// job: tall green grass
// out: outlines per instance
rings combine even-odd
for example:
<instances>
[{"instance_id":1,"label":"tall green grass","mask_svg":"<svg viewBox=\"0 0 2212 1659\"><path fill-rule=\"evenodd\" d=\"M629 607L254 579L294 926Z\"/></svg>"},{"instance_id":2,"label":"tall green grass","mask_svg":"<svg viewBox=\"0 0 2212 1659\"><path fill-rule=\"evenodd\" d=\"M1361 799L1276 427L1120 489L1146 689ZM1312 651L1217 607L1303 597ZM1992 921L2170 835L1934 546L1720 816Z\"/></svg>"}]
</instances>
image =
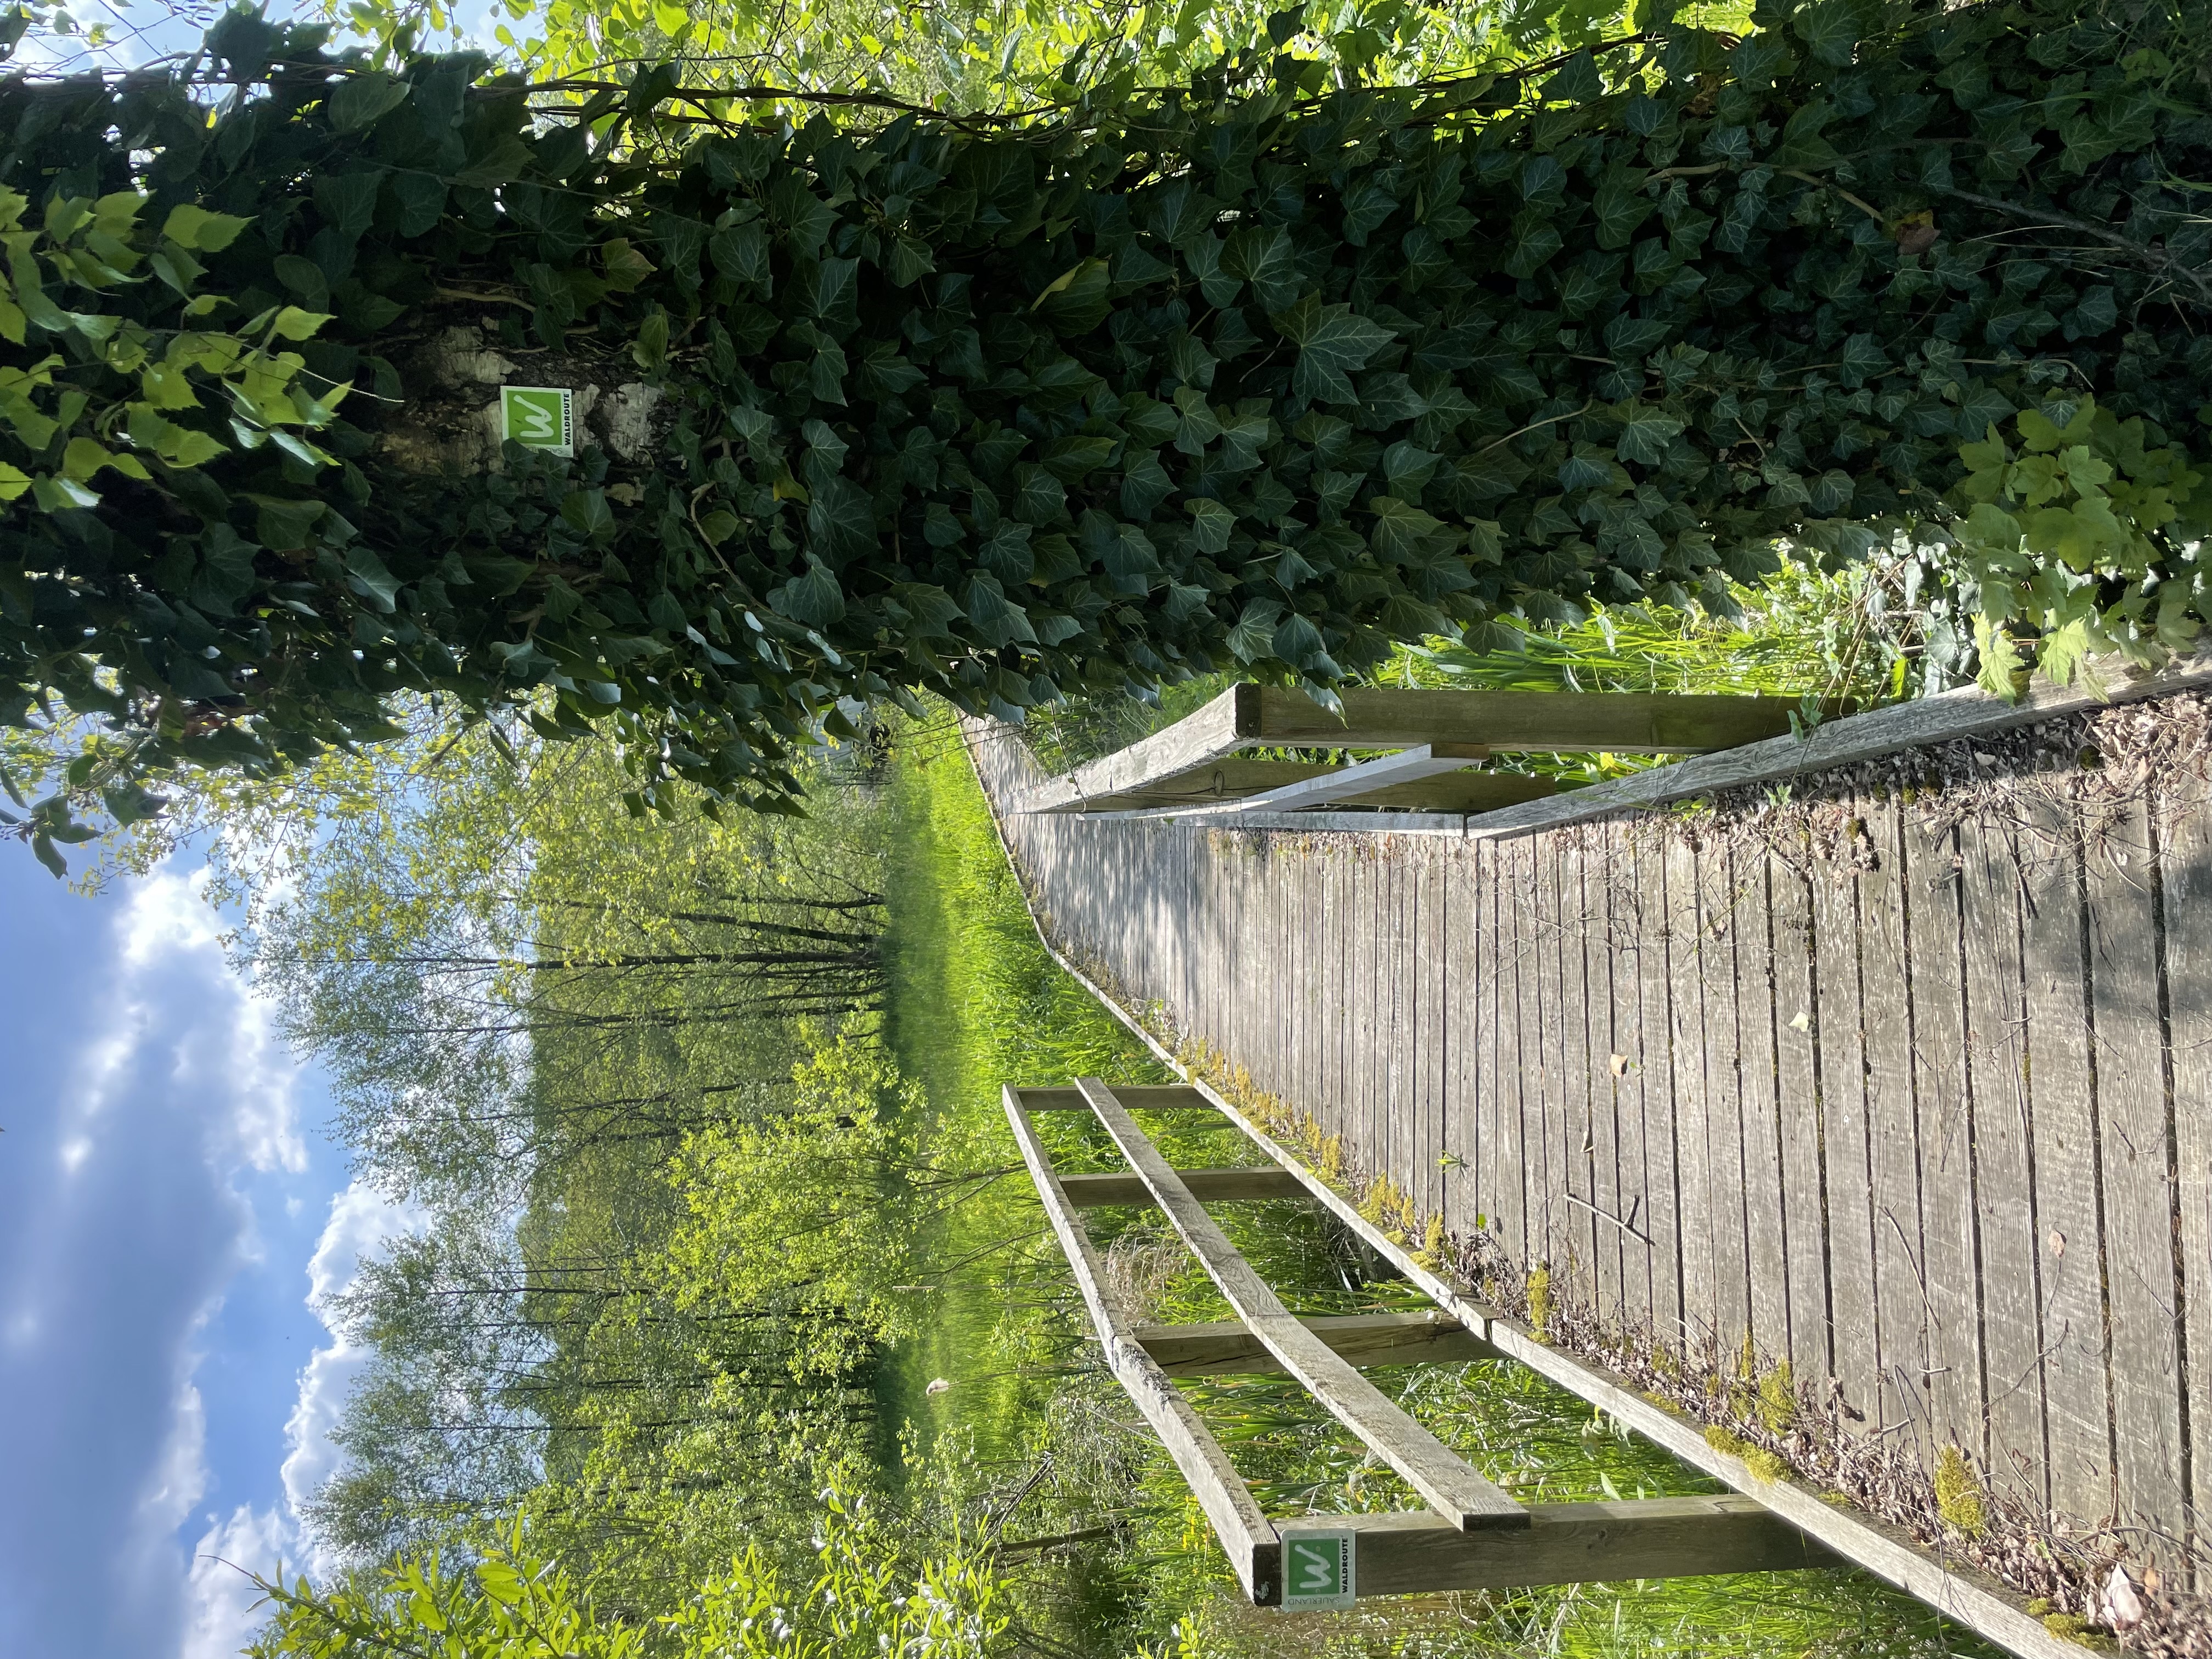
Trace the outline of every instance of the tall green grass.
<instances>
[{"instance_id":1,"label":"tall green grass","mask_svg":"<svg viewBox=\"0 0 2212 1659\"><path fill-rule=\"evenodd\" d=\"M904 1425L902 1470L918 1513L938 1504L993 1516L1003 1542L1093 1534L1048 1556L1012 1550L1018 1633L1037 1654L1209 1659L1387 1655L1478 1659L1539 1654L1595 1659L1712 1655L1737 1659L1986 1654L1910 1601L1857 1574L1767 1575L1380 1601L1348 1614L1291 1615L1245 1608L1189 1492L1084 1341L1088 1325L1025 1175L1014 1169L938 1218L922 1256L935 1262L922 1334L893 1358L884 1390L886 1415ZM896 833L892 880L893 994L884 1031L902 1066L927 1091L934 1155L986 1169L1018 1163L999 1103L1002 1083L1054 1084L1086 1073L1134 1083L1164 1077L1135 1039L1054 963L1038 942L964 753L942 726L915 726L900 732L889 782ZM1499 1362L1370 1372L1439 1437L1528 1502L1710 1492L1715 1485L1521 1366ZM1283 1516L1400 1510L1419 1500L1285 1378L1224 1376L1184 1385L1269 1512ZM1253 1264L1296 1311L1313 1315L1424 1304L1311 1205L1270 1203L1221 1206L1215 1213ZM1217 1292L1148 1211L1091 1211L1092 1236L1156 1320L1186 1322L1225 1316ZM1188 1114L1152 1114L1146 1124L1174 1163L1256 1162L1257 1152L1225 1121ZM1121 1168L1103 1132L1085 1116L1055 1114L1037 1120L1063 1169Z\"/></svg>"}]
</instances>

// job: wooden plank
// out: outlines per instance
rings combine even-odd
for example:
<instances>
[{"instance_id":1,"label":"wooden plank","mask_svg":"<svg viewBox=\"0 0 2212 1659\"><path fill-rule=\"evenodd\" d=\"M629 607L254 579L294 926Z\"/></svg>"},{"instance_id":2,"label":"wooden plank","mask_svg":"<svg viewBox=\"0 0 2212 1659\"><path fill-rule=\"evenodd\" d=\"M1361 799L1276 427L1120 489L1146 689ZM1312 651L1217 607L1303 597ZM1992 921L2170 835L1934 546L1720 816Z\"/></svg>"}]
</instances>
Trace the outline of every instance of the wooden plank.
<instances>
[{"instance_id":1,"label":"wooden plank","mask_svg":"<svg viewBox=\"0 0 2212 1659\"><path fill-rule=\"evenodd\" d=\"M1437 743L1415 744L1392 754L1328 769L1306 778L1284 782L1237 802L1237 810L1293 811L1357 800L1376 793L1463 770L1474 763L1489 758L1490 749L1478 744Z\"/></svg>"},{"instance_id":2,"label":"wooden plank","mask_svg":"<svg viewBox=\"0 0 2212 1659\"><path fill-rule=\"evenodd\" d=\"M1646 951L1656 947L1656 940L1647 940L1637 879L1638 854L1623 826L1609 825L1598 829L1607 848L1606 936L1608 942L1612 1007L1611 1036L1606 1066L1616 1132L1614 1210L1623 1226L1620 1321L1625 1333L1650 1333L1655 1323L1654 1274L1662 1257L1655 1234L1654 1181L1670 1164L1651 1155L1646 1096L1647 1067L1643 1048L1645 1016L1642 1003ZM1664 1267L1671 1282L1674 1263L1668 1258ZM1665 1208L1671 1216L1671 1190Z\"/></svg>"},{"instance_id":3,"label":"wooden plank","mask_svg":"<svg viewBox=\"0 0 2212 1659\"><path fill-rule=\"evenodd\" d=\"M1447 1316L1431 1310L1425 1312L1371 1314L1306 1319L1300 1322L1333 1352L1352 1364L1365 1367L1429 1363L1452 1364L1498 1358L1497 1350ZM1172 1376L1224 1374L1280 1374L1283 1364L1241 1322L1233 1321L1182 1326L1139 1325L1130 1333L1165 1373Z\"/></svg>"},{"instance_id":4,"label":"wooden plank","mask_svg":"<svg viewBox=\"0 0 2212 1659\"><path fill-rule=\"evenodd\" d=\"M1531 939L1526 959L1532 967L1534 996L1522 1003L1523 1101L1532 1103L1531 1256L1548 1266L1554 1301L1588 1300L1576 1276L1588 1267L1589 1218L1565 1201L1571 1168L1565 1080L1571 1064L1562 985L1562 920L1559 895L1559 849L1552 837L1534 837L1528 843L1533 879L1526 893L1525 915Z\"/></svg>"},{"instance_id":5,"label":"wooden plank","mask_svg":"<svg viewBox=\"0 0 2212 1659\"><path fill-rule=\"evenodd\" d=\"M1419 1062L1414 1085L1411 1176L1415 1198L1425 1214L1443 1215L1443 1184L1440 1156L1446 1144L1443 1119L1449 1073L1449 1027L1445 1012L1450 995L1450 937L1449 923L1451 887L1449 848L1424 846L1413 855L1416 879L1414 952L1415 1042Z\"/></svg>"},{"instance_id":6,"label":"wooden plank","mask_svg":"<svg viewBox=\"0 0 2212 1659\"><path fill-rule=\"evenodd\" d=\"M1120 1085L1118 1091L1127 1106L1137 1110L1189 1110L1212 1112L1218 1109L1197 1088L1188 1085ZM1090 1111L1090 1106L1075 1086L1017 1086L1022 1103L1028 1111Z\"/></svg>"},{"instance_id":7,"label":"wooden plank","mask_svg":"<svg viewBox=\"0 0 2212 1659\"><path fill-rule=\"evenodd\" d=\"M1305 1198L1304 1184L1278 1169L1189 1169L1177 1171L1192 1194L1202 1201L1257 1200ZM1060 1181L1071 1205L1079 1209L1113 1206L1152 1207L1155 1201L1141 1180L1132 1174L1061 1175Z\"/></svg>"},{"instance_id":8,"label":"wooden plank","mask_svg":"<svg viewBox=\"0 0 2212 1659\"><path fill-rule=\"evenodd\" d=\"M1683 1341L1692 1364L1712 1366L1719 1364L1715 1270L1716 1200L1710 1146L1706 994L1711 978L1701 928L1698 855L1680 835L1669 834L1664 845L1664 873L1670 997L1668 1036L1677 1146L1676 1187L1680 1245Z\"/></svg>"},{"instance_id":9,"label":"wooden plank","mask_svg":"<svg viewBox=\"0 0 2212 1659\"><path fill-rule=\"evenodd\" d=\"M2179 1562L2178 1542L2187 1533L2186 1458L2183 1443L2180 1308L2176 1281L2172 1133L2165 1070L2166 1031L2159 1001L2160 945L2154 887L2156 867L2145 801L2139 794L2100 827L2084 857L2094 1035L2094 1095L2100 1122L2116 1469L2122 1522L2151 1529L2139 1537L2147 1553L2171 1571Z\"/></svg>"},{"instance_id":10,"label":"wooden plank","mask_svg":"<svg viewBox=\"0 0 2212 1659\"><path fill-rule=\"evenodd\" d=\"M1873 863L1860 874L1861 978L1873 1207L1873 1231L1881 1386L1871 1414L1881 1429L1907 1437L1899 1443L1926 1460L1933 1459L1926 1395L1929 1297L1923 1267L1917 1125L1914 1110L1909 927L1900 812L1893 796L1861 800Z\"/></svg>"},{"instance_id":11,"label":"wooden plank","mask_svg":"<svg viewBox=\"0 0 2212 1659\"><path fill-rule=\"evenodd\" d=\"M1697 850L1700 976L1703 986L1706 1095L1706 1152L1710 1168L1714 1324L1717 1358L1729 1376L1741 1373L1752 1320L1746 1182L1745 1083L1739 1030L1743 1000L1737 972L1741 900L1727 837Z\"/></svg>"},{"instance_id":12,"label":"wooden plank","mask_svg":"<svg viewBox=\"0 0 2212 1659\"><path fill-rule=\"evenodd\" d=\"M1035 1133L1018 1091L1009 1086L1002 1093L1008 1121L1102 1344L1108 1365L1154 1431L1205 1512L1248 1596L1260 1602L1279 1595L1280 1552L1278 1534L1199 1415L1123 1325L1121 1313L1105 1291L1102 1265L1086 1232L1064 1195L1048 1154Z\"/></svg>"},{"instance_id":13,"label":"wooden plank","mask_svg":"<svg viewBox=\"0 0 2212 1659\"><path fill-rule=\"evenodd\" d=\"M1512 751L1601 750L1645 753L1692 752L1729 748L1788 732L1797 700L1780 697L1658 694L1595 694L1370 688L1342 690L1340 717L1291 688L1267 687L1260 691L1259 739L1273 744L1389 749L1427 743L1464 743Z\"/></svg>"},{"instance_id":14,"label":"wooden plank","mask_svg":"<svg viewBox=\"0 0 2212 1659\"><path fill-rule=\"evenodd\" d=\"M1585 1191L1591 1207L1594 1297L1598 1319L1610 1331L1624 1328L1624 1247L1640 1250L1640 1244L1624 1231L1618 1109L1609 1056L1615 1051L1613 1021L1613 946L1609 927L1610 884L1609 837L1599 828L1568 831L1578 884L1577 923L1571 941L1578 948L1581 975L1583 1048L1576 1081L1583 1115L1589 1184Z\"/></svg>"},{"instance_id":15,"label":"wooden plank","mask_svg":"<svg viewBox=\"0 0 2212 1659\"><path fill-rule=\"evenodd\" d=\"M1241 1320L1326 1409L1403 1478L1440 1515L1462 1530L1526 1528L1527 1510L1458 1457L1291 1316L1189 1193L1103 1082L1085 1077L1078 1083L1117 1148L1152 1188L1167 1218Z\"/></svg>"},{"instance_id":16,"label":"wooden plank","mask_svg":"<svg viewBox=\"0 0 2212 1659\"><path fill-rule=\"evenodd\" d=\"M1304 1526L1356 1532L1356 1585L1360 1596L1829 1568L1840 1565L1836 1557L1753 1500L1732 1495L1529 1506L1529 1528L1510 1534L1458 1533L1424 1511L1304 1517ZM1285 1522L1292 1538L1299 1523Z\"/></svg>"},{"instance_id":17,"label":"wooden plank","mask_svg":"<svg viewBox=\"0 0 2212 1659\"><path fill-rule=\"evenodd\" d=\"M1042 781L1024 791L1011 810L1019 812L1041 812L1064 810L1150 786L1229 756L1250 744L1260 723L1260 702L1256 686L1239 685L1230 688L1193 714L1130 746L1075 769L1066 776Z\"/></svg>"},{"instance_id":18,"label":"wooden plank","mask_svg":"<svg viewBox=\"0 0 2212 1659\"><path fill-rule=\"evenodd\" d=\"M1955 827L1932 836L1908 814L1904 821L1904 880L1907 893L1915 1100L1922 1202L1922 1243L1928 1315L1927 1396L1935 1443L1950 1443L1979 1458L1983 1455L1984 1404L1978 1257L1975 1111L1968 1085L1961 854Z\"/></svg>"},{"instance_id":19,"label":"wooden plank","mask_svg":"<svg viewBox=\"0 0 2212 1659\"><path fill-rule=\"evenodd\" d=\"M1478 1217L1485 1215L1481 1196L1483 1146L1480 1069L1487 1035L1481 1012L1483 944L1484 864L1480 849L1446 846L1441 857L1439 921L1443 969L1439 1016L1443 1047L1437 1129L1439 1196L1446 1227L1455 1237L1471 1237L1479 1231Z\"/></svg>"},{"instance_id":20,"label":"wooden plank","mask_svg":"<svg viewBox=\"0 0 2212 1659\"><path fill-rule=\"evenodd\" d=\"M2086 985L2088 971L2078 835L2072 811L2031 793L2022 805L2021 866L2028 1079L2043 1296L2042 1326L2051 1505L2079 1525L2092 1527L2113 1514L2113 1489L2097 1136Z\"/></svg>"},{"instance_id":21,"label":"wooden plank","mask_svg":"<svg viewBox=\"0 0 2212 1659\"><path fill-rule=\"evenodd\" d=\"M2050 1504L2045 1418L2040 1245L2036 1221L2026 1039L2027 1018L2021 954L2021 885L2017 852L2008 824L1978 812L1959 824L1968 1068L1972 1106L1986 1399L1982 1467L2012 1490L2027 1492L2039 1510Z\"/></svg>"},{"instance_id":22,"label":"wooden plank","mask_svg":"<svg viewBox=\"0 0 2212 1659\"><path fill-rule=\"evenodd\" d=\"M1533 975L1523 973L1525 947L1522 930L1530 872L1528 843L1512 842L1498 848L1494 883L1496 990L1492 1070L1497 1160L1492 1194L1497 1238L1515 1273L1525 1276L1536 1264L1529 1218L1529 1164L1522 1046L1523 996L1533 1001Z\"/></svg>"},{"instance_id":23,"label":"wooden plank","mask_svg":"<svg viewBox=\"0 0 2212 1659\"><path fill-rule=\"evenodd\" d=\"M1636 1062L1644 1111L1646 1187L1643 1228L1652 1242L1652 1322L1655 1338L1680 1357L1688 1352L1687 1250L1681 1161L1683 1106L1676 1079L1673 921L1669 876L1671 836L1662 827L1635 830L1634 869L1640 945L1638 957L1639 1036Z\"/></svg>"},{"instance_id":24,"label":"wooden plank","mask_svg":"<svg viewBox=\"0 0 2212 1659\"><path fill-rule=\"evenodd\" d=\"M1811 888L1808 871L1810 845L1800 843L1785 857L1776 852L1766 860L1773 994L1777 1115L1787 1273L1788 1354L1795 1382L1824 1402L1833 1364L1829 1316L1824 1121L1816 1036L1815 943Z\"/></svg>"},{"instance_id":25,"label":"wooden plank","mask_svg":"<svg viewBox=\"0 0 2212 1659\"><path fill-rule=\"evenodd\" d=\"M1878 1283L1874 1237L1873 1160L1868 1111L1866 1047L1861 995L1862 969L1857 858L1866 845L1862 802L1845 797L1842 831L1834 844L1820 848L1810 872L1816 983L1813 1017L1820 1108L1832 1349L1831 1381L1838 1412L1844 1422L1873 1431L1880 1427L1881 1373Z\"/></svg>"},{"instance_id":26,"label":"wooden plank","mask_svg":"<svg viewBox=\"0 0 2212 1659\"><path fill-rule=\"evenodd\" d=\"M1056 807L1031 810L1056 816L1076 814L1094 815L1232 801L1284 786L1343 771L1341 763L1253 759L1229 755L1103 796L1079 797Z\"/></svg>"},{"instance_id":27,"label":"wooden plank","mask_svg":"<svg viewBox=\"0 0 2212 1659\"><path fill-rule=\"evenodd\" d=\"M2176 1146L2178 1242L2183 1272L2186 1419L2189 1428L2194 1537L2201 1549L2212 1532L2212 809L2203 781L2185 773L2164 780L2156 799L2167 829L2159 852ZM2201 1567L2195 1575L2199 1592L2212 1588Z\"/></svg>"},{"instance_id":28,"label":"wooden plank","mask_svg":"<svg viewBox=\"0 0 2212 1659\"><path fill-rule=\"evenodd\" d=\"M1778 1074L1776 945L1767 850L1761 846L1739 838L1730 845L1729 863L1736 954L1738 1085L1741 1127L1742 1193L1747 1241L1749 1329L1754 1339L1756 1364L1762 1368L1790 1358L1789 1182L1784 1163Z\"/></svg>"}]
</instances>

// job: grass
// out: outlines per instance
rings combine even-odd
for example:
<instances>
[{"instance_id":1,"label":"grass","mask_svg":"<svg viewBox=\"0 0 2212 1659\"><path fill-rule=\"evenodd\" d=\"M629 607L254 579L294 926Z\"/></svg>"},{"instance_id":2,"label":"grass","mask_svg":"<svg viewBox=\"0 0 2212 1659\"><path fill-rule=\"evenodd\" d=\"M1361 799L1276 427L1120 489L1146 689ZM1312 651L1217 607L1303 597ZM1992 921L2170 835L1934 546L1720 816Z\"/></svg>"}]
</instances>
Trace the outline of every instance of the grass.
<instances>
[{"instance_id":1,"label":"grass","mask_svg":"<svg viewBox=\"0 0 2212 1659\"><path fill-rule=\"evenodd\" d=\"M1195 1504L1117 1387L1085 1353L1083 1315L1024 1176L1012 1171L942 1218L927 1255L939 1262L926 1330L888 1368L884 1395L928 1500L993 1514L1007 1541L1094 1534L1055 1554L1012 1551L1019 1622L1038 1653L1214 1659L1387 1655L1479 1659L1540 1654L1597 1659L1714 1654L1732 1659L1884 1658L1985 1652L1911 1601L1857 1574L1769 1575L1375 1602L1352 1613L1288 1615L1243 1607ZM1037 941L964 756L939 726L902 732L889 784L897 830L893 881L894 990L885 1032L902 1067L926 1086L936 1146L982 1167L1017 1161L998 1103L1001 1082L1058 1083L1083 1072L1136 1082L1162 1075L1133 1037L1055 965ZM1518 1364L1492 1362L1369 1372L1443 1440L1528 1502L1711 1492L1717 1486ZM1412 1494L1286 1378L1223 1376L1185 1384L1190 1397L1271 1514L1325 1514L1409 1508ZM1296 1311L1312 1315L1424 1305L1406 1286L1377 1278L1363 1249L1310 1205L1225 1205L1216 1213L1247 1256ZM1092 1234L1159 1320L1188 1322L1225 1316L1218 1294L1149 1212L1091 1211ZM1255 1162L1257 1152L1224 1122L1162 1113L1147 1123L1174 1163ZM1057 1115L1039 1124L1067 1170L1119 1168L1104 1133L1087 1119Z\"/></svg>"}]
</instances>

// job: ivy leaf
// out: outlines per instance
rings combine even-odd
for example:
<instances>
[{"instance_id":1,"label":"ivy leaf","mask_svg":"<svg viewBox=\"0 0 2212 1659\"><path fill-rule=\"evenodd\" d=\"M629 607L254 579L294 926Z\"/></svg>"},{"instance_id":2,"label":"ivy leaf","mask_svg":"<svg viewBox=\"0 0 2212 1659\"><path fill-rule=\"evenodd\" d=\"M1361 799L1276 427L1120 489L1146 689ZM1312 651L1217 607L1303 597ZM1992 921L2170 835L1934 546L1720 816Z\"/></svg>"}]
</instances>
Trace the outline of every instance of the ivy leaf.
<instances>
[{"instance_id":1,"label":"ivy leaf","mask_svg":"<svg viewBox=\"0 0 2212 1659\"><path fill-rule=\"evenodd\" d=\"M1224 643L1239 661L1249 662L1264 659L1272 653L1274 631L1285 608L1279 601L1257 598L1248 603L1237 623L1228 632Z\"/></svg>"},{"instance_id":2,"label":"ivy leaf","mask_svg":"<svg viewBox=\"0 0 2212 1659\"><path fill-rule=\"evenodd\" d=\"M560 516L570 527L597 544L611 541L616 526L615 518L603 489L595 488L568 491L561 504Z\"/></svg>"},{"instance_id":3,"label":"ivy leaf","mask_svg":"<svg viewBox=\"0 0 2212 1659\"><path fill-rule=\"evenodd\" d=\"M1235 514L1218 501L1200 498L1185 502L1186 510L1192 515L1194 543L1200 552L1215 555L1225 551L1237 520Z\"/></svg>"},{"instance_id":4,"label":"ivy leaf","mask_svg":"<svg viewBox=\"0 0 2212 1659\"><path fill-rule=\"evenodd\" d=\"M1620 459L1654 466L1664 459L1674 439L1686 428L1684 422L1651 405L1631 402L1615 405L1612 412L1622 422L1622 431L1614 452Z\"/></svg>"},{"instance_id":5,"label":"ivy leaf","mask_svg":"<svg viewBox=\"0 0 2212 1659\"><path fill-rule=\"evenodd\" d=\"M1287 230L1279 227L1270 229L1254 228L1237 230L1229 237L1221 258L1222 270L1249 283L1259 302L1270 312L1288 305L1297 297L1299 286L1296 252Z\"/></svg>"},{"instance_id":6,"label":"ivy leaf","mask_svg":"<svg viewBox=\"0 0 2212 1659\"><path fill-rule=\"evenodd\" d=\"M1372 357L1395 339L1393 331L1343 304L1315 307L1311 313L1297 307L1274 318L1277 326L1303 349L1293 374L1292 395L1316 400L1349 404L1359 401L1349 374L1364 368Z\"/></svg>"},{"instance_id":7,"label":"ivy leaf","mask_svg":"<svg viewBox=\"0 0 2212 1659\"><path fill-rule=\"evenodd\" d=\"M839 563L874 551L878 543L872 499L864 489L841 474L823 478L807 509L807 527L814 548Z\"/></svg>"},{"instance_id":8,"label":"ivy leaf","mask_svg":"<svg viewBox=\"0 0 2212 1659\"><path fill-rule=\"evenodd\" d=\"M1540 95L1547 100L1587 104L1604 96L1604 85L1592 54L1586 51L1575 53L1540 89Z\"/></svg>"},{"instance_id":9,"label":"ivy leaf","mask_svg":"<svg viewBox=\"0 0 2212 1659\"><path fill-rule=\"evenodd\" d=\"M1425 511L1396 498L1378 495L1369 501L1369 508L1376 516L1376 524L1370 538L1377 554L1387 561L1401 563L1417 562L1427 556L1437 543L1449 537L1443 524Z\"/></svg>"},{"instance_id":10,"label":"ivy leaf","mask_svg":"<svg viewBox=\"0 0 2212 1659\"><path fill-rule=\"evenodd\" d=\"M768 593L768 604L778 613L805 626L821 629L840 621L846 613L845 597L836 576L822 561L809 555L806 570Z\"/></svg>"}]
</instances>

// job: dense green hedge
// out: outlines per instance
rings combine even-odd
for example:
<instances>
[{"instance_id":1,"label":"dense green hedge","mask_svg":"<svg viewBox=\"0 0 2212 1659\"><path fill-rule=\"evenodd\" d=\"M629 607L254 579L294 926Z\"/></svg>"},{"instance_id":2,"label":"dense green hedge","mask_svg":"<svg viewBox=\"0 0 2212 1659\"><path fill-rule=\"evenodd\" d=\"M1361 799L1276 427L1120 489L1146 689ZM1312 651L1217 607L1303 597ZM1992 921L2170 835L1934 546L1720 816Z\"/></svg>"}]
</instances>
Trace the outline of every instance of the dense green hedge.
<instances>
[{"instance_id":1,"label":"dense green hedge","mask_svg":"<svg viewBox=\"0 0 2212 1659\"><path fill-rule=\"evenodd\" d=\"M647 784L673 771L738 799L774 793L788 744L853 699L927 686L978 710L1230 665L1324 686L1419 633L1644 595L1680 604L1765 568L1778 533L1847 555L1899 516L1932 514L1961 473L1957 448L2021 408L2086 392L2186 442L2212 387L2208 10L2040 0L1969 7L1766 3L1742 40L1673 24L1527 76L1413 91L1321 91L1316 65L1255 61L1245 81L998 129L949 118L758 131L679 93L673 67L594 96L535 93L465 56L414 61L396 79L321 51L320 36L234 14L209 37L221 98L175 76L0 82L0 181L20 197L0 373L1 654L16 722L49 690L137 735L129 756L80 769L118 780L182 758L258 765L379 731L395 693L434 690L477 708L526 702L548 732L619 722ZM658 388L647 447L437 477L416 440L455 412L416 365L452 327L481 327L520 383Z\"/></svg>"}]
</instances>

